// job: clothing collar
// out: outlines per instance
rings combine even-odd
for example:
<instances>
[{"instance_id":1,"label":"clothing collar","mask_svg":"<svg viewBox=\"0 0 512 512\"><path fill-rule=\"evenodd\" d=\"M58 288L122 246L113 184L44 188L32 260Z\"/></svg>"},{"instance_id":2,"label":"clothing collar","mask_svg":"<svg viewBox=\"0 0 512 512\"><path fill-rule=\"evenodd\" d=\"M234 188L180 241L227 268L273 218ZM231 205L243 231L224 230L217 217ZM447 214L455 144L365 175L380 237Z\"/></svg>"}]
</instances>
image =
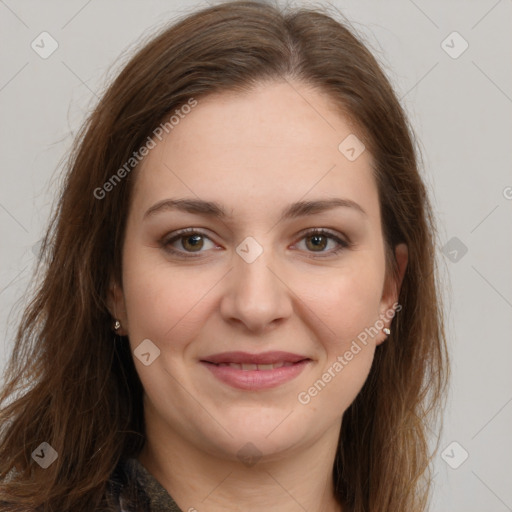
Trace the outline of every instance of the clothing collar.
<instances>
[{"instance_id":1,"label":"clothing collar","mask_svg":"<svg viewBox=\"0 0 512 512\"><path fill-rule=\"evenodd\" d=\"M178 506L167 491L161 484L142 464L137 458L131 458L126 460L125 467L131 474L135 474L138 482L146 494L150 501L150 508L151 512L183 512Z\"/></svg>"}]
</instances>

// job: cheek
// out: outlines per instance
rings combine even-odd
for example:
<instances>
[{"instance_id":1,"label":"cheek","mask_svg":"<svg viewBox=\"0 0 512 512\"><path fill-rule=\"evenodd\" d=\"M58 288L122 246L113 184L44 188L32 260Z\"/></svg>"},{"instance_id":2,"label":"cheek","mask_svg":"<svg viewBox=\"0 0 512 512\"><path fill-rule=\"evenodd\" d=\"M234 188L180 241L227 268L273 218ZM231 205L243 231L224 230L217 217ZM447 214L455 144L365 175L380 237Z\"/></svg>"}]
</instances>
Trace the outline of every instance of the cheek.
<instances>
[{"instance_id":1,"label":"cheek","mask_svg":"<svg viewBox=\"0 0 512 512\"><path fill-rule=\"evenodd\" d=\"M202 273L200 278L192 268L187 271L171 269L166 262L152 262L148 259L134 257L133 259L127 259L125 278L123 282L128 320L130 340L134 345L139 340L149 338L160 346L167 345L170 350L178 347L193 336L198 327L197 316L201 309L201 304L206 299L205 294L215 283L209 278L207 273ZM167 342L173 340L172 346Z\"/></svg>"},{"instance_id":2,"label":"cheek","mask_svg":"<svg viewBox=\"0 0 512 512\"><path fill-rule=\"evenodd\" d=\"M348 266L332 276L328 286L318 287L316 281L308 280L303 283L303 290L309 290L307 297L308 305L328 329L322 329L324 335L316 337L321 341L326 359L322 359L308 388L302 389L298 397L299 404L307 405L308 415L323 411L338 417L348 408L358 394L367 378L374 358L375 346L374 338L380 332L375 326L378 319L384 268L374 263L370 264L361 257L358 261L359 265Z\"/></svg>"},{"instance_id":3,"label":"cheek","mask_svg":"<svg viewBox=\"0 0 512 512\"><path fill-rule=\"evenodd\" d=\"M368 328L372 327L379 317L380 305L382 292L383 274L375 265L366 265L362 264L357 269L355 265L340 269L330 274L327 283L314 278L305 279L294 289L297 293L328 329L329 335L324 339L335 347L342 346Z\"/></svg>"},{"instance_id":4,"label":"cheek","mask_svg":"<svg viewBox=\"0 0 512 512\"><path fill-rule=\"evenodd\" d=\"M339 286L336 290L333 298L333 302L339 304L337 314L334 318L336 328L352 338L356 337L362 332L373 325L378 318L381 295L380 281L369 272L366 276L360 276L348 278L341 281Z\"/></svg>"},{"instance_id":5,"label":"cheek","mask_svg":"<svg viewBox=\"0 0 512 512\"><path fill-rule=\"evenodd\" d=\"M327 418L333 419L340 418L347 409L353 402L362 388L368 376L373 360L374 348L368 345L360 347L352 353L352 350L342 351L328 363L310 383L308 387L300 391L297 396L297 400L305 409L305 413L314 416L320 413ZM350 360L347 359L347 353L351 353Z\"/></svg>"},{"instance_id":6,"label":"cheek","mask_svg":"<svg viewBox=\"0 0 512 512\"><path fill-rule=\"evenodd\" d=\"M344 277L332 283L328 292L318 297L318 301L310 301L310 307L314 308L323 324L327 325L331 334L316 337L321 341L323 355L314 374L307 386L300 390L297 396L298 402L305 406L305 414L313 416L320 414L331 419L340 418L356 397L365 383L371 368L375 351L375 336L380 332L374 328L378 315L379 298L378 287L372 285L372 278L362 278Z\"/></svg>"}]
</instances>

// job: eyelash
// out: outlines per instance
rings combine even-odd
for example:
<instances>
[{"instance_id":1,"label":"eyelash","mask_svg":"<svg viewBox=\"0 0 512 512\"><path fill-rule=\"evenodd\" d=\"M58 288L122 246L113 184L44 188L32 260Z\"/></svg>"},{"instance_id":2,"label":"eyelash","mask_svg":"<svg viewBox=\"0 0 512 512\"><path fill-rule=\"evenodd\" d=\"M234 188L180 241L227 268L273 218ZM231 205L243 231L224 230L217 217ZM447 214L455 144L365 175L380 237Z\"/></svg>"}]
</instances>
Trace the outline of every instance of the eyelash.
<instances>
[{"instance_id":1,"label":"eyelash","mask_svg":"<svg viewBox=\"0 0 512 512\"><path fill-rule=\"evenodd\" d=\"M195 234L200 235L211 240L209 236L197 229L193 228L187 228L177 232L170 238L166 236L160 242L160 244L165 250L174 255L185 258L194 258L201 257L201 253L191 253L175 249L170 245L181 238ZM329 252L322 252L317 255L311 256L314 258L326 258L330 256L335 255L344 250L351 247L351 243L340 238L332 232L322 228L313 228L301 233L300 241L308 237L321 235L335 241L339 246ZM312 251L309 251L313 254L316 254Z\"/></svg>"}]
</instances>

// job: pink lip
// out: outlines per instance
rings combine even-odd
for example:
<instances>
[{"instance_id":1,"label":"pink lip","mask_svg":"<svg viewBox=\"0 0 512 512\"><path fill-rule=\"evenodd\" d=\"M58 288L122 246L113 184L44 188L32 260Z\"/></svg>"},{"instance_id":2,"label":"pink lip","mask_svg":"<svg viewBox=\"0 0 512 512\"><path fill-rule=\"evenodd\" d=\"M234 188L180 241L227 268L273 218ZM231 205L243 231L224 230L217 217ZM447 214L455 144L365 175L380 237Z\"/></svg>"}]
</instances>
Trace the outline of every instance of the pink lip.
<instances>
[{"instance_id":1,"label":"pink lip","mask_svg":"<svg viewBox=\"0 0 512 512\"><path fill-rule=\"evenodd\" d=\"M272 351L256 354L252 354L245 352L236 351L234 352L227 352L216 354L202 358L201 361L217 364L224 363L253 364L271 364L281 362L288 362L295 363L308 358L307 356L281 351Z\"/></svg>"},{"instance_id":2,"label":"pink lip","mask_svg":"<svg viewBox=\"0 0 512 512\"><path fill-rule=\"evenodd\" d=\"M212 356L200 361L219 380L235 388L247 390L257 390L275 387L291 380L299 375L311 361L311 359L295 354L284 352L269 352L258 354L251 354L240 352L230 352ZM245 370L225 365L220 366L219 363L256 364L265 364L284 363L288 365L268 370Z\"/></svg>"}]
</instances>

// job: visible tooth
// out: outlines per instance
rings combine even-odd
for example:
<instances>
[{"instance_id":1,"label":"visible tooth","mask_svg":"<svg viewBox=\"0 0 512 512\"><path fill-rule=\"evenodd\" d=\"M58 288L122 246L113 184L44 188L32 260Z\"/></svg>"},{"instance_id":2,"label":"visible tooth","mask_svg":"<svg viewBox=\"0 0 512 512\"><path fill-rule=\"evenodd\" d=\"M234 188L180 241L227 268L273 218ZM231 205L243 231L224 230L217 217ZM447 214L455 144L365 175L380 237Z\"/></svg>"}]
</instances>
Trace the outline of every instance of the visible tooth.
<instances>
[{"instance_id":1,"label":"visible tooth","mask_svg":"<svg viewBox=\"0 0 512 512\"><path fill-rule=\"evenodd\" d=\"M228 366L230 367L247 371L255 371L253 370L268 371L274 369L280 368L284 366L291 366L295 363L289 362L282 362L265 364L243 363L245 364L233 363L218 363L217 366L222 367Z\"/></svg>"}]
</instances>

